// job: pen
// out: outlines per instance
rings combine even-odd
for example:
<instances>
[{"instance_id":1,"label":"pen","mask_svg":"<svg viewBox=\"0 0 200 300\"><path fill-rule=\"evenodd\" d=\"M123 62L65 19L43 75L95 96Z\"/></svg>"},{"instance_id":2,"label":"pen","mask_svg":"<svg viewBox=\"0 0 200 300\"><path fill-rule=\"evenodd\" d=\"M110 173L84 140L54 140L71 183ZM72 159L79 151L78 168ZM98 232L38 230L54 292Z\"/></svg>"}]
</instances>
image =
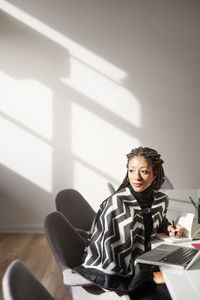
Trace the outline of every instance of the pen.
<instances>
[{"instance_id":1,"label":"pen","mask_svg":"<svg viewBox=\"0 0 200 300\"><path fill-rule=\"evenodd\" d=\"M194 207L197 208L197 207L191 196L189 198Z\"/></svg>"},{"instance_id":2,"label":"pen","mask_svg":"<svg viewBox=\"0 0 200 300\"><path fill-rule=\"evenodd\" d=\"M174 220L172 220L172 225L175 230L176 228L176 226ZM176 230L174 234L175 234L176 237Z\"/></svg>"}]
</instances>

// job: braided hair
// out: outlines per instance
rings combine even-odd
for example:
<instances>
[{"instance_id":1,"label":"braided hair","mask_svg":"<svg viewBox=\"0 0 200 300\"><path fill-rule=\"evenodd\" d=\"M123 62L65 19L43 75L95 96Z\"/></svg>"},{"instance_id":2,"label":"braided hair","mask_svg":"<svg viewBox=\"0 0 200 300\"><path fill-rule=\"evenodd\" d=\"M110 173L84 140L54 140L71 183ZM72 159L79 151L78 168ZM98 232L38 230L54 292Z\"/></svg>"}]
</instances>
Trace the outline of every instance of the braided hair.
<instances>
[{"instance_id":1,"label":"braided hair","mask_svg":"<svg viewBox=\"0 0 200 300\"><path fill-rule=\"evenodd\" d=\"M153 169L153 172L156 173L156 177L153 182L152 185L153 189L155 190L159 190L161 187L163 183L165 178L164 171L162 165L164 161L161 159L161 155L155 150L147 147L144 147L140 146L140 147L132 149L130 153L126 155L128 160L127 163L127 169L129 164L130 159L131 159L136 156L141 156L143 157L149 162ZM123 188L127 187L129 183L128 174L128 170L123 181L117 190L118 191Z\"/></svg>"}]
</instances>

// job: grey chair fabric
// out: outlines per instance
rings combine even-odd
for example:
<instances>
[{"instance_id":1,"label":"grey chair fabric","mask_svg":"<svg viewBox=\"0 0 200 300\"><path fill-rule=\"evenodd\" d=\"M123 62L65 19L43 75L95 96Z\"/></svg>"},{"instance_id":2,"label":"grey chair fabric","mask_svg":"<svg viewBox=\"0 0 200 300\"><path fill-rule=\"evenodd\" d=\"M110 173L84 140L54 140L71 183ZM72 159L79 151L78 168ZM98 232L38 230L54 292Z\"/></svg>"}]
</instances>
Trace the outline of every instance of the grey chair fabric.
<instances>
[{"instance_id":1,"label":"grey chair fabric","mask_svg":"<svg viewBox=\"0 0 200 300\"><path fill-rule=\"evenodd\" d=\"M109 182L108 181L107 186L111 194L113 194L115 191L115 189L113 185Z\"/></svg>"},{"instance_id":2,"label":"grey chair fabric","mask_svg":"<svg viewBox=\"0 0 200 300\"><path fill-rule=\"evenodd\" d=\"M5 272L3 277L2 284L3 299L6 300L36 300L40 299L45 300L52 300L54 299L49 293L46 289L36 278L20 260L14 260L8 267Z\"/></svg>"},{"instance_id":3,"label":"grey chair fabric","mask_svg":"<svg viewBox=\"0 0 200 300\"><path fill-rule=\"evenodd\" d=\"M84 231L89 231L96 213L85 199L77 190L71 189L64 189L59 192L55 198L56 210L62 213L74 227Z\"/></svg>"},{"instance_id":4,"label":"grey chair fabric","mask_svg":"<svg viewBox=\"0 0 200 300\"><path fill-rule=\"evenodd\" d=\"M174 189L174 188L172 184L168 177L165 176L165 179L163 184L162 185L161 189Z\"/></svg>"},{"instance_id":5,"label":"grey chair fabric","mask_svg":"<svg viewBox=\"0 0 200 300\"><path fill-rule=\"evenodd\" d=\"M85 248L86 242L65 217L62 213L56 211L51 213L45 218L44 225L44 232L50 247L57 262L62 272L67 268L72 268L80 264L81 264L81 259Z\"/></svg>"},{"instance_id":6,"label":"grey chair fabric","mask_svg":"<svg viewBox=\"0 0 200 300\"><path fill-rule=\"evenodd\" d=\"M82 263L81 262L86 242L83 238L72 225L62 213L57 211L51 213L45 218L44 225L44 231L48 242L54 256L57 262L63 277L63 282L71 299L78 300L84 299L85 300L96 300L94 299L103 300L107 299L112 300L122 299L120 300L130 299L128 295L123 295L110 291L106 292L102 289L83 277L76 273L73 273L72 268Z\"/></svg>"}]
</instances>

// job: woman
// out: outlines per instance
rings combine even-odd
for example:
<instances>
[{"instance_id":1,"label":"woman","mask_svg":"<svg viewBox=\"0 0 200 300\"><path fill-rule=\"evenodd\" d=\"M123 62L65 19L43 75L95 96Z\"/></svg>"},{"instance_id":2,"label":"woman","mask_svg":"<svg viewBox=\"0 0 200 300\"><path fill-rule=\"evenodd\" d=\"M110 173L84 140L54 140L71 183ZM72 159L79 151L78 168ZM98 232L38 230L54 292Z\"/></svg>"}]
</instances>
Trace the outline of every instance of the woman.
<instances>
[{"instance_id":1,"label":"woman","mask_svg":"<svg viewBox=\"0 0 200 300\"><path fill-rule=\"evenodd\" d=\"M168 199L166 195L158 191L161 187L164 179L163 161L157 151L146 147L140 147L132 150L127 156L127 173L122 183L116 192L103 202L96 216L91 230L91 234L84 255L82 265L75 268L74 270L91 281L105 289L124 292L133 295L133 299L165 299L171 299L161 274L154 266L136 263L135 260L141 254L151 249L151 242L157 232L164 232L176 237L180 237L183 229L179 226L175 228L171 226L166 218L166 214L168 205Z\"/></svg>"}]
</instances>

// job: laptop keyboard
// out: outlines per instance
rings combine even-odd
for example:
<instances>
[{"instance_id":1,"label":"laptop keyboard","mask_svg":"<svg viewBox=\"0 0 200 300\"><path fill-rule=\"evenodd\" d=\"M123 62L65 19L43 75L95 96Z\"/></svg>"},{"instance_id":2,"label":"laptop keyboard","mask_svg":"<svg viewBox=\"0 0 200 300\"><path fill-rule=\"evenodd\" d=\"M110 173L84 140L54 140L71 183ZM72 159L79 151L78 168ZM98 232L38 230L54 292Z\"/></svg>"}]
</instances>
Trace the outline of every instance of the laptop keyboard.
<instances>
[{"instance_id":1,"label":"laptop keyboard","mask_svg":"<svg viewBox=\"0 0 200 300\"><path fill-rule=\"evenodd\" d=\"M161 259L160 262L163 262L173 264L179 264L177 265L189 263L194 256L198 251L197 249L190 248L184 247L182 247L175 250Z\"/></svg>"}]
</instances>

